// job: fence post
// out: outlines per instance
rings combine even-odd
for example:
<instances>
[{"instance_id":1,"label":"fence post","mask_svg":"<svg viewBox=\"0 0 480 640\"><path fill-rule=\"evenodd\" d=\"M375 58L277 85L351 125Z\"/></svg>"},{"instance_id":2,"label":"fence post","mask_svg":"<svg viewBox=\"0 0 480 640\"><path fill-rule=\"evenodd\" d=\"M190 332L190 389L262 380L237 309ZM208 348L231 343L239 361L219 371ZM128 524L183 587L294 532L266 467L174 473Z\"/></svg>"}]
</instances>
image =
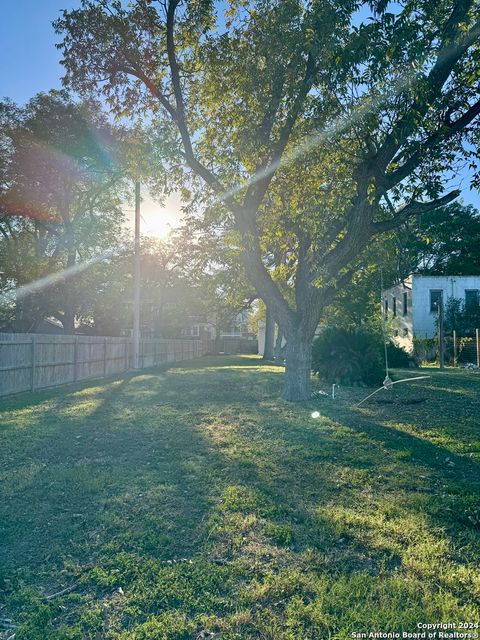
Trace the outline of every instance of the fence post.
<instances>
[{"instance_id":1,"label":"fence post","mask_svg":"<svg viewBox=\"0 0 480 640\"><path fill-rule=\"evenodd\" d=\"M35 382L36 360L36 336L32 334L31 343L31 391L35 391Z\"/></svg>"},{"instance_id":2,"label":"fence post","mask_svg":"<svg viewBox=\"0 0 480 640\"><path fill-rule=\"evenodd\" d=\"M439 368L442 369L444 368L444 315L443 300L441 297L438 304L438 337L439 359Z\"/></svg>"},{"instance_id":3,"label":"fence post","mask_svg":"<svg viewBox=\"0 0 480 640\"><path fill-rule=\"evenodd\" d=\"M79 340L78 336L75 336L74 341L74 359L73 366L74 368L73 377L75 383L78 379L77 363L78 361L78 342Z\"/></svg>"},{"instance_id":4,"label":"fence post","mask_svg":"<svg viewBox=\"0 0 480 640\"><path fill-rule=\"evenodd\" d=\"M477 363L477 367L480 368L480 330L478 327L476 330L476 343Z\"/></svg>"},{"instance_id":5,"label":"fence post","mask_svg":"<svg viewBox=\"0 0 480 640\"><path fill-rule=\"evenodd\" d=\"M453 363L454 367L457 367L457 341L456 330L453 330Z\"/></svg>"}]
</instances>

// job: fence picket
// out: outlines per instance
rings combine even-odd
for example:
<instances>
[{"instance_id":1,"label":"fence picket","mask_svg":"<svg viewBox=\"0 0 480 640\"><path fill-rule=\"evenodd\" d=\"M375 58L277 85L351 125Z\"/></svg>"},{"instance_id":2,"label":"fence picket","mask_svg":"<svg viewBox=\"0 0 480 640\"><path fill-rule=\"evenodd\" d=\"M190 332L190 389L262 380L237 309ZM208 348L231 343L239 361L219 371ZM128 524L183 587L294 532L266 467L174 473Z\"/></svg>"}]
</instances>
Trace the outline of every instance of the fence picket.
<instances>
[{"instance_id":1,"label":"fence picket","mask_svg":"<svg viewBox=\"0 0 480 640\"><path fill-rule=\"evenodd\" d=\"M102 377L128 370L131 358L130 347L130 339L99 336L69 336L61 335L0 333L0 396L54 387L82 380ZM141 341L142 369L168 361L175 362L191 357L200 357L209 352L209 344L198 340L188 341L191 345L182 340L171 340L156 339Z\"/></svg>"}]
</instances>

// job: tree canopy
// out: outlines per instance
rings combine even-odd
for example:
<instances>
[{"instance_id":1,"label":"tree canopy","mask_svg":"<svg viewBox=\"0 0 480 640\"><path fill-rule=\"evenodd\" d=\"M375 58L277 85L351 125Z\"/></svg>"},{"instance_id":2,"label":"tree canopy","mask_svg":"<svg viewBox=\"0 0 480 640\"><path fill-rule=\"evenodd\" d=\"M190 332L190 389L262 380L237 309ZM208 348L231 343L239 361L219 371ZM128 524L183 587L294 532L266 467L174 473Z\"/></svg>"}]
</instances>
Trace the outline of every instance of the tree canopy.
<instances>
[{"instance_id":1,"label":"tree canopy","mask_svg":"<svg viewBox=\"0 0 480 640\"><path fill-rule=\"evenodd\" d=\"M248 278L275 317L287 339L286 399L304 399L309 393L310 343L322 313L356 272L356 261L375 236L393 230L410 218L449 203L459 195L457 188L444 192L445 168L455 172L457 162L470 162L474 169L473 184L479 186L478 161L479 70L480 6L476 0L439 1L417 0L407 3L312 0L259 0L252 2L232 0L228 3L136 0L127 6L118 0L83 0L80 9L65 11L54 27L61 36L67 83L79 91L100 93L117 116L147 117L153 120L172 171L182 166L189 170L190 184L197 206L212 206L235 231L242 263ZM272 268L272 256L281 253L284 261Z\"/></svg>"},{"instance_id":2,"label":"tree canopy","mask_svg":"<svg viewBox=\"0 0 480 640\"><path fill-rule=\"evenodd\" d=\"M33 292L17 299L14 313L16 329L33 330L38 322L46 316L52 316L61 322L67 334L73 332L75 315L79 312L83 300L94 292L90 274L80 279L72 275L79 262L85 263L107 252L119 249L123 214L121 209L122 195L121 191L122 177L118 170L118 141L99 105L91 101L76 103L65 93L53 91L47 94L37 94L22 110L6 100L0 104L2 123L1 143L4 150L0 194L0 247L1 277L3 288L14 282L16 289L33 281L66 269L72 272L70 279L58 278L39 294Z\"/></svg>"}]
</instances>

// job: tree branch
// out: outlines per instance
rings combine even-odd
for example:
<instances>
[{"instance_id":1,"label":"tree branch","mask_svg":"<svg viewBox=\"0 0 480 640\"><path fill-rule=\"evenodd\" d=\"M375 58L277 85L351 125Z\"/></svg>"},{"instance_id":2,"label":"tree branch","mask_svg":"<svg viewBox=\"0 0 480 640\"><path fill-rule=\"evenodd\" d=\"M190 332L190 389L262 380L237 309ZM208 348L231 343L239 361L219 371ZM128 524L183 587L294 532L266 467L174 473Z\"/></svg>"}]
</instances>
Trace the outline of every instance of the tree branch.
<instances>
[{"instance_id":1,"label":"tree branch","mask_svg":"<svg viewBox=\"0 0 480 640\"><path fill-rule=\"evenodd\" d=\"M443 121L441 126L426 139L418 150L396 170L387 175L385 189L389 190L398 184L416 169L420 163L425 152L433 148L438 144L448 139L457 133L461 132L469 124L480 114L480 99L463 114L452 123L448 119Z\"/></svg>"},{"instance_id":2,"label":"tree branch","mask_svg":"<svg viewBox=\"0 0 480 640\"><path fill-rule=\"evenodd\" d=\"M331 304L338 292L349 283L357 271L357 268L350 268L345 272L336 280L335 285L325 288L327 289L317 290L318 294L316 296L317 302L323 308Z\"/></svg>"},{"instance_id":3,"label":"tree branch","mask_svg":"<svg viewBox=\"0 0 480 640\"><path fill-rule=\"evenodd\" d=\"M427 202L422 202L414 201L405 206L391 219L375 223L372 225L373 235L394 230L412 216L422 214L450 203L460 195L460 190L455 190L440 198Z\"/></svg>"},{"instance_id":4,"label":"tree branch","mask_svg":"<svg viewBox=\"0 0 480 640\"><path fill-rule=\"evenodd\" d=\"M426 78L426 86L414 99L410 107L399 120L387 136L377 155L377 160L382 169L386 168L411 132L419 124L411 117L414 112L421 117L425 116L432 102L438 95L454 67L468 49L480 36L480 22L475 23L468 32L460 32L459 25L467 18L468 12L472 4L471 0L458 0L442 32L442 42L436 60Z\"/></svg>"},{"instance_id":5,"label":"tree branch","mask_svg":"<svg viewBox=\"0 0 480 640\"><path fill-rule=\"evenodd\" d=\"M185 105L181 83L179 66L176 55L174 35L175 17L175 13L180 1L181 0L169 0L167 11L167 52L169 63L172 83L176 104L176 108L172 116L178 128L182 141L185 153L185 158L188 164L220 197L228 192L214 173L212 172L196 158L188 129L185 113ZM238 206L233 197L225 195L222 199L231 207L240 212Z\"/></svg>"},{"instance_id":6,"label":"tree branch","mask_svg":"<svg viewBox=\"0 0 480 640\"><path fill-rule=\"evenodd\" d=\"M272 152L270 158L267 162L260 165L255 173L261 177L250 184L246 194L244 203L247 208L256 210L260 205L267 191L271 181L279 165L281 158L289 140L291 133L308 94L313 84L315 76L316 66L313 54L309 52L307 59L304 76L299 91L287 116L277 141L273 146Z\"/></svg>"}]
</instances>

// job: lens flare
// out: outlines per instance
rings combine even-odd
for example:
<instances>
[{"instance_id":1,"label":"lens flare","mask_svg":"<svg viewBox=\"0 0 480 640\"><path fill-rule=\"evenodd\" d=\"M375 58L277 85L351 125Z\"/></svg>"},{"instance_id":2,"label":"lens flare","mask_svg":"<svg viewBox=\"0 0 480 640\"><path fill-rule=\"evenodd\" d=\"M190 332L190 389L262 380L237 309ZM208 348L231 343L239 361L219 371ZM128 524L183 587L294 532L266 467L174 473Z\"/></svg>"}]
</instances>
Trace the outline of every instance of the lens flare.
<instances>
[{"instance_id":1,"label":"lens flare","mask_svg":"<svg viewBox=\"0 0 480 640\"><path fill-rule=\"evenodd\" d=\"M214 204L222 202L233 197L250 186L275 173L278 168L291 165L314 149L318 145L331 139L368 115L379 112L389 99L398 97L404 90L412 88L420 82L425 75L425 66L428 70L429 61L427 57L412 62L394 82L386 90L379 90L376 95L362 95L363 102L352 111L333 120L325 129L292 147L292 149L286 152L278 159L271 162L266 166L257 171L253 176L218 195L214 200ZM444 59L454 57L465 43L466 34L462 34L444 50Z\"/></svg>"},{"instance_id":2,"label":"lens flare","mask_svg":"<svg viewBox=\"0 0 480 640\"><path fill-rule=\"evenodd\" d=\"M0 295L0 305L9 305L27 296L68 279L86 270L96 264L116 255L114 251L110 251L84 262L57 272L50 274L31 283L22 286Z\"/></svg>"},{"instance_id":3,"label":"lens flare","mask_svg":"<svg viewBox=\"0 0 480 640\"><path fill-rule=\"evenodd\" d=\"M273 174L281 167L288 167L307 155L322 143L326 142L346 130L354 124L362 120L365 116L380 110L386 101L397 96L404 90L411 87L415 82L420 72L412 69L396 81L393 86L373 97L366 96L363 103L350 113L340 116L331 123L322 131L300 142L290 150L285 152L281 158L270 163L245 181L218 195L214 200L214 204L222 202L234 196L250 186Z\"/></svg>"},{"instance_id":4,"label":"lens flare","mask_svg":"<svg viewBox=\"0 0 480 640\"><path fill-rule=\"evenodd\" d=\"M22 178L10 187L1 197L2 214L14 217L25 217L41 221L54 221L60 219L58 202L64 202L66 185L73 186L78 183L85 185L85 189L94 188L113 176L118 170L118 162L114 155L114 141L108 131L97 130L84 121L82 125L82 138L65 149L25 130L16 132L14 138L14 151L11 162L15 173Z\"/></svg>"}]
</instances>

